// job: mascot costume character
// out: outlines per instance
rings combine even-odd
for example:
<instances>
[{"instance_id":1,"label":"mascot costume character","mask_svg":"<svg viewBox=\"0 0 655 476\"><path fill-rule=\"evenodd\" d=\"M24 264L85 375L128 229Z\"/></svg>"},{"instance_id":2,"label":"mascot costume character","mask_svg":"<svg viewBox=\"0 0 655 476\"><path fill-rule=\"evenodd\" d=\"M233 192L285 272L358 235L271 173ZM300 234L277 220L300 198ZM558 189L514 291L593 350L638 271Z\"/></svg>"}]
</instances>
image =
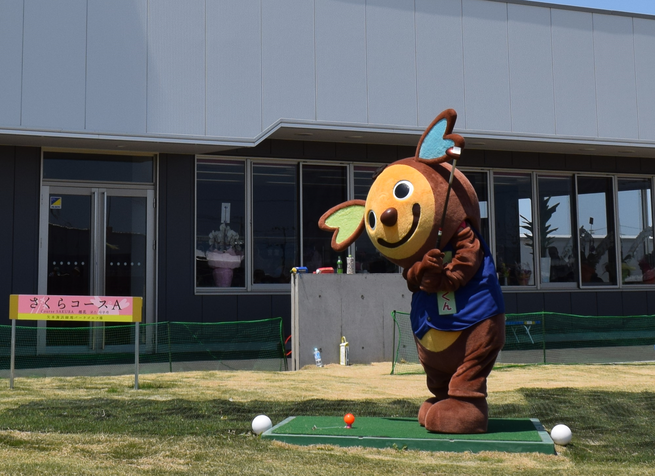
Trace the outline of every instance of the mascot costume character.
<instances>
[{"instance_id":1,"label":"mascot costume character","mask_svg":"<svg viewBox=\"0 0 655 476\"><path fill-rule=\"evenodd\" d=\"M387 166L375 176L366 200L352 200L333 207L320 218L319 225L323 230L333 232L332 248L341 252L355 241L365 228L369 237L382 255L402 268L409 290L413 292L410 317L420 361L427 375L427 387L434 396L426 400L419 409L418 422L431 432L460 434L486 432L488 423L487 378L505 341L505 319L503 298L490 251L480 234L480 214L478 198L471 183L455 166L464 144L464 138L452 133L457 113L451 109L441 113L425 131L418 144L415 156L397 161Z\"/></svg>"}]
</instances>

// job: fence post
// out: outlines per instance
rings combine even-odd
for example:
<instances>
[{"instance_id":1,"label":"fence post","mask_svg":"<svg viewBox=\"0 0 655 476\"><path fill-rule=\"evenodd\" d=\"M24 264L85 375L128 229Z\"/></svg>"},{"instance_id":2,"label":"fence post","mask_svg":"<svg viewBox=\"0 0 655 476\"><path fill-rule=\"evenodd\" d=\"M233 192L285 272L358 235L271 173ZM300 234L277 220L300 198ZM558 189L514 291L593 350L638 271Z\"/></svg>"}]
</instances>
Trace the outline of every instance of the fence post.
<instances>
[{"instance_id":1,"label":"fence post","mask_svg":"<svg viewBox=\"0 0 655 476\"><path fill-rule=\"evenodd\" d=\"M11 388L13 391L14 385L15 360L16 333L16 320L12 318L11 339L10 365L10 390Z\"/></svg>"},{"instance_id":2,"label":"fence post","mask_svg":"<svg viewBox=\"0 0 655 476\"><path fill-rule=\"evenodd\" d=\"M545 329L546 331L545 320L545 313L542 313L542 320L541 318L542 326L542 339L543 359L543 363L545 364L547 363L546 352L546 334Z\"/></svg>"},{"instance_id":3,"label":"fence post","mask_svg":"<svg viewBox=\"0 0 655 476\"><path fill-rule=\"evenodd\" d=\"M135 321L135 390L139 390L139 385L138 381L139 375L139 359L140 329L140 323Z\"/></svg>"},{"instance_id":4,"label":"fence post","mask_svg":"<svg viewBox=\"0 0 655 476\"><path fill-rule=\"evenodd\" d=\"M172 373L172 359L171 342L170 325L170 321L167 321L167 331L168 345L169 365L169 372Z\"/></svg>"},{"instance_id":5,"label":"fence post","mask_svg":"<svg viewBox=\"0 0 655 476\"><path fill-rule=\"evenodd\" d=\"M393 328L392 339L392 364L391 375L393 375L395 370L395 366L397 357L396 338L396 329L397 325L396 316L396 310L393 310L391 314L392 315L393 323L392 330Z\"/></svg>"}]
</instances>

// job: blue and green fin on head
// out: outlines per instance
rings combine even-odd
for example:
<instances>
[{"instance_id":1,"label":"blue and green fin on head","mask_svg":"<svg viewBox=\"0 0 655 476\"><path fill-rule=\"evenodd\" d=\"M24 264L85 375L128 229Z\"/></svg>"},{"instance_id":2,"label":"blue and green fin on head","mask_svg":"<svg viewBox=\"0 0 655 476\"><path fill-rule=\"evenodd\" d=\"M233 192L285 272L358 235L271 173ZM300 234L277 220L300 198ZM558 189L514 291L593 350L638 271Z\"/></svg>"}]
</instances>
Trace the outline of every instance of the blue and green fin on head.
<instances>
[{"instance_id":1,"label":"blue and green fin on head","mask_svg":"<svg viewBox=\"0 0 655 476\"><path fill-rule=\"evenodd\" d=\"M458 114L452 109L447 109L437 116L424 132L417 146L415 160L429 165L441 163L453 158L458 158L465 143L464 138L457 134L452 133ZM340 252L345 250L360 236L364 229L365 200L349 200L333 207L321 216L318 226L325 231L333 232L331 246L335 251Z\"/></svg>"},{"instance_id":2,"label":"blue and green fin on head","mask_svg":"<svg viewBox=\"0 0 655 476\"><path fill-rule=\"evenodd\" d=\"M465 145L464 137L452 133L457 117L456 111L452 109L447 109L437 116L425 131L419 141L416 151L415 160L428 164L435 164L447 161L451 158L457 159Z\"/></svg>"},{"instance_id":3,"label":"blue and green fin on head","mask_svg":"<svg viewBox=\"0 0 655 476\"><path fill-rule=\"evenodd\" d=\"M335 251L340 252L345 250L360 236L364 229L364 220L365 200L349 200L333 207L321 216L319 220L319 226L322 230L333 232L331 246Z\"/></svg>"}]
</instances>

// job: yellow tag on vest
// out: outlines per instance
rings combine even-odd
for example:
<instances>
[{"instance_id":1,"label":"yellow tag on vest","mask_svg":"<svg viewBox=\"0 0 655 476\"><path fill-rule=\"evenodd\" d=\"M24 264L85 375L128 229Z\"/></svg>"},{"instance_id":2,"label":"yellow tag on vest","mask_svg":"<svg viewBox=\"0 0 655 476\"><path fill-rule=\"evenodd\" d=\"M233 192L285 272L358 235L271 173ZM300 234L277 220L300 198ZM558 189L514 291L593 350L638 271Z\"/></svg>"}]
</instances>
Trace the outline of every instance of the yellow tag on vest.
<instances>
[{"instance_id":1,"label":"yellow tag on vest","mask_svg":"<svg viewBox=\"0 0 655 476\"><path fill-rule=\"evenodd\" d=\"M439 313L441 315L450 315L455 314L457 310L455 298L455 293L452 291L439 291L437 294L437 298ZM451 262L452 258L452 251L448 251L444 253L443 265L445 265Z\"/></svg>"}]
</instances>

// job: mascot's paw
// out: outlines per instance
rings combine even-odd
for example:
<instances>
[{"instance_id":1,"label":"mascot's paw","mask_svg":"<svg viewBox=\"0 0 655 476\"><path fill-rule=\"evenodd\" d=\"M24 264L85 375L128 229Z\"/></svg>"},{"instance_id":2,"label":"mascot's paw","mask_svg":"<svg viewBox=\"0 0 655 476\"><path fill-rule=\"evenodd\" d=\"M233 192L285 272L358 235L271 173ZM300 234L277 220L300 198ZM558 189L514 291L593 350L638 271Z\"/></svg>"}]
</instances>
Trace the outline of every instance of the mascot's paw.
<instances>
[{"instance_id":1,"label":"mascot's paw","mask_svg":"<svg viewBox=\"0 0 655 476\"><path fill-rule=\"evenodd\" d=\"M424 425L428 431L442 433L461 434L484 433L487 431L488 416L488 408L486 399L482 398L449 398L436 402L430 406L425 416ZM421 408L426 405L427 401Z\"/></svg>"},{"instance_id":2,"label":"mascot's paw","mask_svg":"<svg viewBox=\"0 0 655 476\"><path fill-rule=\"evenodd\" d=\"M427 414L430 408L441 399L435 398L437 397L433 397L426 400L421 406L419 410L418 417L418 421L421 426L425 428L425 422Z\"/></svg>"}]
</instances>

